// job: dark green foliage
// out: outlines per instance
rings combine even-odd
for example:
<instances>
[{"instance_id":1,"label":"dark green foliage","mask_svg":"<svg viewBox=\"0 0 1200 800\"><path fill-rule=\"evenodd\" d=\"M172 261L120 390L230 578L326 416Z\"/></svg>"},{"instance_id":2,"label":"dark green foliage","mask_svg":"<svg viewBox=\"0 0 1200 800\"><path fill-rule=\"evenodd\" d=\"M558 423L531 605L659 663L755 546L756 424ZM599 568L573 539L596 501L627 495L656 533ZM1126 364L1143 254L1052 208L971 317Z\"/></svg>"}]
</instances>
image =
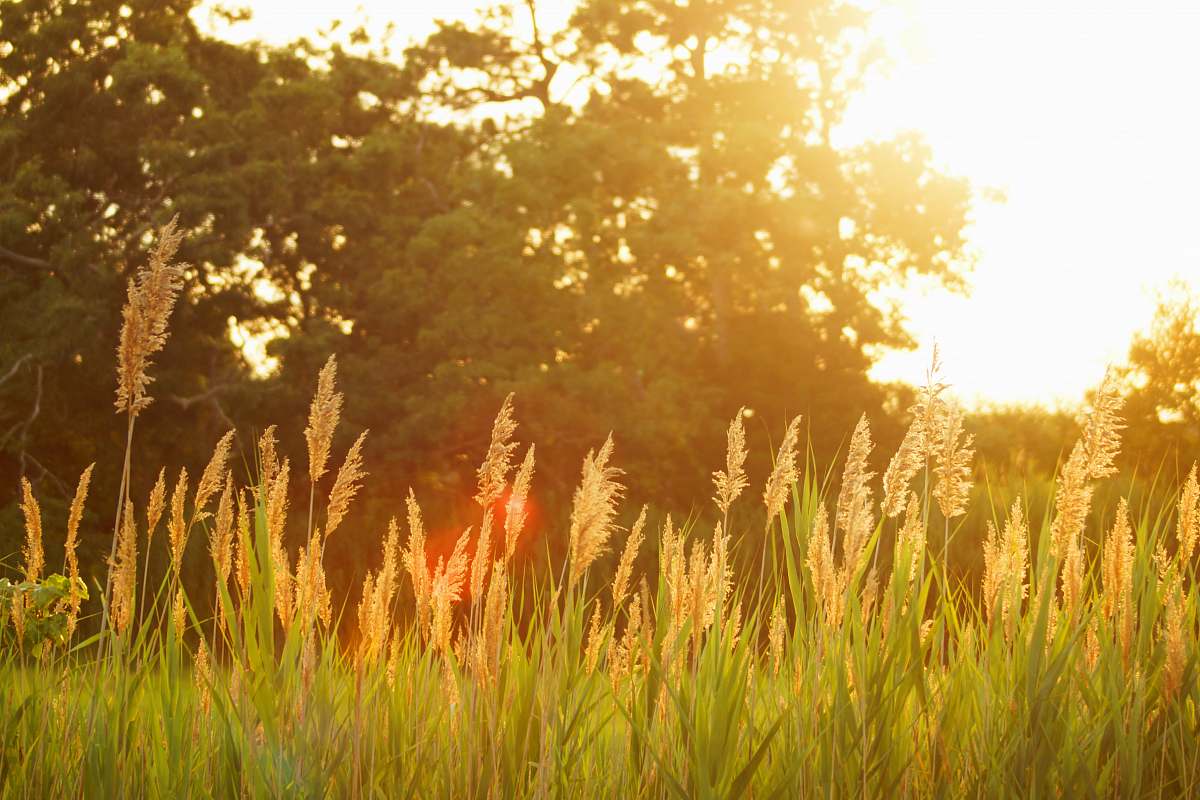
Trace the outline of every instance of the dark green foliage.
<instances>
[{"instance_id":1,"label":"dark green foliage","mask_svg":"<svg viewBox=\"0 0 1200 800\"><path fill-rule=\"evenodd\" d=\"M255 432L273 422L303 418L316 369L336 351L351 392L334 458L367 426L370 487L353 522L368 533L340 538L329 556L335 582L352 574L411 484L433 510L454 519L468 509L474 468L500 398L514 390L528 440L538 441L538 502L546 516L560 515L582 453L617 429L633 495L682 512L708 493L709 475L722 457L724 421L742 404L752 409L750 475L765 476L768 435L796 412L823 422L810 433L815 450L831 456L862 411L872 415L883 450L899 436L898 424L879 417L903 405L865 376L880 348L909 345L901 313L875 305L874 294L921 274L959 288L970 187L933 169L929 150L916 137L840 147L832 134L855 92L880 64L857 15L837 3L711 2L698 6L604 0L583 3L564 31L542 31L534 4L499 4L478 23L445 25L397 62L358 46L305 40L285 48L229 44L202 33L189 16L194 2L39 2L5 3L0 60L0 488L28 474L48 502L69 496L68 477L96 460L96 495L115 497L125 426L96 399L112 396L114 351L127 278L143 263L151 231L178 212L187 237L179 256L193 265L150 391L156 401L138 420L142 470L133 475L133 497L144 497L160 463L197 472L223 430L237 426L244 455ZM268 335L277 370L264 379L233 339L232 331ZM85 553L110 536L102 508L82 539ZM280 447L301 464L301 441L295 432ZM5 528L0 551L15 550L16 530Z\"/></svg>"}]
</instances>

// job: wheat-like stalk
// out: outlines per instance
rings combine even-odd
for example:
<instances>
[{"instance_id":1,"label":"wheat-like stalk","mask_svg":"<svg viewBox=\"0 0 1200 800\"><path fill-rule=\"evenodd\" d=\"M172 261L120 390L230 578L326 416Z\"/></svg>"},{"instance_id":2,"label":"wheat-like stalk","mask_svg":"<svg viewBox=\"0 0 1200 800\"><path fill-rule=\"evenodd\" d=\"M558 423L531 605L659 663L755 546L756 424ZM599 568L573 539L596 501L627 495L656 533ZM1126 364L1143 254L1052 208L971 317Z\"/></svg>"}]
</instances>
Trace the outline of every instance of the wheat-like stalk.
<instances>
[{"instance_id":1,"label":"wheat-like stalk","mask_svg":"<svg viewBox=\"0 0 1200 800\"><path fill-rule=\"evenodd\" d=\"M310 406L309 421L304 432L309 460L309 476L312 484L316 484L326 471L333 435L339 420L343 403L343 395L336 390L336 377L337 369L336 356L331 355L319 373L317 389Z\"/></svg>"},{"instance_id":2,"label":"wheat-like stalk","mask_svg":"<svg viewBox=\"0 0 1200 800\"><path fill-rule=\"evenodd\" d=\"M528 500L534 471L535 447L531 444L526 453L525 457L514 478L513 485L505 510L505 561L510 560L515 553L517 541L526 524L529 515Z\"/></svg>"},{"instance_id":3,"label":"wheat-like stalk","mask_svg":"<svg viewBox=\"0 0 1200 800\"><path fill-rule=\"evenodd\" d=\"M641 545L644 540L644 530L648 508L644 506L627 536L624 548L620 557L612 586L612 600L614 611L620 608L628 591L634 563Z\"/></svg>"},{"instance_id":4,"label":"wheat-like stalk","mask_svg":"<svg viewBox=\"0 0 1200 800\"><path fill-rule=\"evenodd\" d=\"M67 633L68 640L75 631L82 600L77 552L79 529L95 463L91 463L83 472L79 478L69 511L64 548L65 566L69 583Z\"/></svg>"},{"instance_id":5,"label":"wheat-like stalk","mask_svg":"<svg viewBox=\"0 0 1200 800\"><path fill-rule=\"evenodd\" d=\"M117 352L117 395L115 404L118 411L135 416L153 401L145 392L153 379L147 373L153 355L161 350L166 342L168 321L182 285L183 272L187 265L172 263L184 235L178 229L178 216L159 229L156 247L150 254L149 264L128 282L127 300L122 312L123 320Z\"/></svg>"},{"instance_id":6,"label":"wheat-like stalk","mask_svg":"<svg viewBox=\"0 0 1200 800\"><path fill-rule=\"evenodd\" d=\"M226 473L231 447L235 432L231 429L219 440L208 463L205 468L197 485L193 503L193 513L192 524L204 520L209 516L205 509L209 500L221 490Z\"/></svg>"},{"instance_id":7,"label":"wheat-like stalk","mask_svg":"<svg viewBox=\"0 0 1200 800\"><path fill-rule=\"evenodd\" d=\"M744 407L739 409L730 423L727 434L726 469L712 473L715 492L714 501L723 516L727 516L731 506L749 484L744 468L744 464L747 457L745 430L743 422Z\"/></svg>"},{"instance_id":8,"label":"wheat-like stalk","mask_svg":"<svg viewBox=\"0 0 1200 800\"><path fill-rule=\"evenodd\" d=\"M936 424L935 453L936 464L934 471L936 479L932 493L944 517L950 519L965 513L972 483L973 435L963 433L964 414L957 405L948 405Z\"/></svg>"},{"instance_id":9,"label":"wheat-like stalk","mask_svg":"<svg viewBox=\"0 0 1200 800\"><path fill-rule=\"evenodd\" d=\"M621 474L620 470L607 464L614 450L611 434L598 452L589 451L584 460L581 482L575 493L570 519L569 540L569 561L570 571L569 586L574 586L588 568L606 549L608 540L616 528L614 521L617 504L625 488L615 479Z\"/></svg>"},{"instance_id":10,"label":"wheat-like stalk","mask_svg":"<svg viewBox=\"0 0 1200 800\"><path fill-rule=\"evenodd\" d=\"M351 502L359 490L362 480L367 474L362 467L362 447L368 432L364 430L354 442L336 476L327 507L326 537L332 534L344 518Z\"/></svg>"},{"instance_id":11,"label":"wheat-like stalk","mask_svg":"<svg viewBox=\"0 0 1200 800\"><path fill-rule=\"evenodd\" d=\"M415 599L417 627L418 631L424 630L429 618L432 586L432 580L425 548L425 534L421 511L411 487L406 500L409 535L406 548L402 555L401 560L411 579Z\"/></svg>"},{"instance_id":12,"label":"wheat-like stalk","mask_svg":"<svg viewBox=\"0 0 1200 800\"><path fill-rule=\"evenodd\" d=\"M482 507L487 508L493 505L501 496L507 484L507 477L511 467L511 459L518 443L510 441L518 426L513 417L513 393L506 396L494 421L489 446L484 459L477 472L478 482L478 490L474 499Z\"/></svg>"},{"instance_id":13,"label":"wheat-like stalk","mask_svg":"<svg viewBox=\"0 0 1200 800\"><path fill-rule=\"evenodd\" d=\"M1103 584L1101 603L1102 615L1115 627L1124 663L1128 665L1133 632L1137 611L1133 596L1133 570L1136 551L1126 498L1122 497L1119 501L1114 523L1104 543L1101 568Z\"/></svg>"},{"instance_id":14,"label":"wheat-like stalk","mask_svg":"<svg viewBox=\"0 0 1200 800\"><path fill-rule=\"evenodd\" d=\"M166 470L164 466L160 471L147 502L146 515L147 521L146 544L148 551L152 543L153 537L165 509L166 495Z\"/></svg>"},{"instance_id":15,"label":"wheat-like stalk","mask_svg":"<svg viewBox=\"0 0 1200 800\"><path fill-rule=\"evenodd\" d=\"M785 432L784 438L776 455L774 466L763 492L763 499L767 514L766 525L768 529L783 510L790 490L797 477L796 464L799 429L801 418L798 414L789 424Z\"/></svg>"},{"instance_id":16,"label":"wheat-like stalk","mask_svg":"<svg viewBox=\"0 0 1200 800\"><path fill-rule=\"evenodd\" d=\"M116 544L116 561L112 566L112 622L114 630L120 635L126 633L134 618L135 612L137 572L137 534L132 503L127 501L120 535Z\"/></svg>"},{"instance_id":17,"label":"wheat-like stalk","mask_svg":"<svg viewBox=\"0 0 1200 800\"><path fill-rule=\"evenodd\" d=\"M1193 464L1181 491L1177 509L1178 515L1176 530L1177 548L1177 560L1181 568L1190 562L1195 552L1197 543L1200 538L1200 482L1197 477L1197 463Z\"/></svg>"},{"instance_id":18,"label":"wheat-like stalk","mask_svg":"<svg viewBox=\"0 0 1200 800\"><path fill-rule=\"evenodd\" d=\"M42 521L40 507L33 493L31 485L27 478L21 477L22 500L20 506L24 518L25 540L23 551L25 581L36 583L40 579L45 561L44 555Z\"/></svg>"},{"instance_id":19,"label":"wheat-like stalk","mask_svg":"<svg viewBox=\"0 0 1200 800\"><path fill-rule=\"evenodd\" d=\"M882 514L890 518L899 515L905 508L910 482L924 464L924 443L926 435L922 425L922 417L915 414L899 447L886 468L883 479L884 498L881 505Z\"/></svg>"}]
</instances>

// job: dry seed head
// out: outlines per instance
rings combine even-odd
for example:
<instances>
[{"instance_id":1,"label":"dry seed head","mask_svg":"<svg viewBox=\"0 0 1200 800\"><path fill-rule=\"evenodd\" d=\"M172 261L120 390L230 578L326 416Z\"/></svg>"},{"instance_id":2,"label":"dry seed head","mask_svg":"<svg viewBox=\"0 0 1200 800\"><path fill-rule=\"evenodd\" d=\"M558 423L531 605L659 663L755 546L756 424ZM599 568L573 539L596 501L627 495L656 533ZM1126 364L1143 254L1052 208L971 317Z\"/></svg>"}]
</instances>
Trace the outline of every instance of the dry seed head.
<instances>
[{"instance_id":1,"label":"dry seed head","mask_svg":"<svg viewBox=\"0 0 1200 800\"><path fill-rule=\"evenodd\" d=\"M1082 543L1079 536L1068 541L1061 572L1063 610L1069 615L1080 609L1083 596L1083 586L1085 567L1085 556Z\"/></svg>"},{"instance_id":2,"label":"dry seed head","mask_svg":"<svg viewBox=\"0 0 1200 800\"><path fill-rule=\"evenodd\" d=\"M925 530L921 516L919 499L915 492L910 492L908 504L906 509L903 523L898 533L897 550L909 553L911 559L906 577L907 583L910 588L917 577L924 554L925 540Z\"/></svg>"},{"instance_id":3,"label":"dry seed head","mask_svg":"<svg viewBox=\"0 0 1200 800\"><path fill-rule=\"evenodd\" d=\"M446 579L446 588L452 603L456 603L462 600L461 593L467 574L468 562L467 549L472 531L469 526L462 533L457 541L449 559L445 563L444 575Z\"/></svg>"},{"instance_id":4,"label":"dry seed head","mask_svg":"<svg viewBox=\"0 0 1200 800\"><path fill-rule=\"evenodd\" d=\"M182 468L171 497L171 511L168 523L169 542L171 554L171 562L174 573L178 576L182 565L182 557L186 546L189 530L185 516L185 504L188 487L188 476L186 468Z\"/></svg>"},{"instance_id":5,"label":"dry seed head","mask_svg":"<svg viewBox=\"0 0 1200 800\"><path fill-rule=\"evenodd\" d=\"M114 630L119 634L124 634L132 623L135 612L136 588L137 533L132 503L127 500L122 518L122 526L117 544L116 561L111 566L112 582L112 617Z\"/></svg>"},{"instance_id":6,"label":"dry seed head","mask_svg":"<svg viewBox=\"0 0 1200 800\"><path fill-rule=\"evenodd\" d=\"M1167 586L1165 598L1166 608L1162 634L1166 654L1163 669L1163 692L1168 700L1174 699L1182 686L1182 680L1188 658L1188 646L1185 621L1185 597L1180 576L1177 573Z\"/></svg>"},{"instance_id":7,"label":"dry seed head","mask_svg":"<svg viewBox=\"0 0 1200 800\"><path fill-rule=\"evenodd\" d=\"M843 532L842 547L844 568L847 573L846 584L856 571L866 552L866 546L874 530L875 524L872 511L873 505L870 489L864 486L860 488L852 504L847 519L848 526Z\"/></svg>"},{"instance_id":8,"label":"dry seed head","mask_svg":"<svg viewBox=\"0 0 1200 800\"><path fill-rule=\"evenodd\" d=\"M503 570L503 562L497 561L494 566L493 576L488 588L483 617L482 630L477 657L477 669L486 682L498 677L501 650L504 642L504 625L507 606L507 577Z\"/></svg>"},{"instance_id":9,"label":"dry seed head","mask_svg":"<svg viewBox=\"0 0 1200 800\"><path fill-rule=\"evenodd\" d=\"M511 559L515 551L518 538L526 523L528 516L527 504L534 470L535 447L531 444L522 463L517 472L506 508L505 519L505 560Z\"/></svg>"},{"instance_id":10,"label":"dry seed head","mask_svg":"<svg viewBox=\"0 0 1200 800\"><path fill-rule=\"evenodd\" d=\"M117 352L117 372L118 384L115 405L118 411L135 415L152 403L146 391L152 379L147 373L153 355L162 349L167 339L167 323L182 284L182 275L186 265L171 263L182 239L182 233L177 230L177 216L160 229L157 244L151 253L148 266L138 271L136 278L129 281L126 303L122 312L123 320Z\"/></svg>"},{"instance_id":11,"label":"dry seed head","mask_svg":"<svg viewBox=\"0 0 1200 800\"><path fill-rule=\"evenodd\" d=\"M508 393L494 421L488 450L482 463L477 472L478 482L478 491L474 499L482 507L487 508L493 505L503 493L511 466L511 459L518 443L510 441L518 426L513 418L513 393Z\"/></svg>"},{"instance_id":12,"label":"dry seed head","mask_svg":"<svg viewBox=\"0 0 1200 800\"><path fill-rule=\"evenodd\" d=\"M1006 577L1007 565L1005 561L1005 553L998 533L992 521L987 519L986 524L987 535L984 544L984 556L985 568L982 586L982 596L986 617L990 624L995 624L997 605L1001 587Z\"/></svg>"},{"instance_id":13,"label":"dry seed head","mask_svg":"<svg viewBox=\"0 0 1200 800\"><path fill-rule=\"evenodd\" d=\"M879 584L877 567L873 565L867 575L862 592L861 605L862 614L864 623L869 620L877 602L879 593Z\"/></svg>"},{"instance_id":14,"label":"dry seed head","mask_svg":"<svg viewBox=\"0 0 1200 800\"><path fill-rule=\"evenodd\" d=\"M796 463L800 418L798 414L788 426L775 460L775 465L764 489L763 498L767 513L767 527L769 528L782 511L793 483L797 480Z\"/></svg>"},{"instance_id":15,"label":"dry seed head","mask_svg":"<svg viewBox=\"0 0 1200 800\"><path fill-rule=\"evenodd\" d=\"M232 442L235 432L231 429L218 441L212 456L197 485L193 511L193 522L200 521L208 516L204 510L209 500L221 489Z\"/></svg>"},{"instance_id":16,"label":"dry seed head","mask_svg":"<svg viewBox=\"0 0 1200 800\"><path fill-rule=\"evenodd\" d=\"M768 633L770 658L773 668L773 675L778 676L782 664L786 623L782 595L778 595L776 599L771 614Z\"/></svg>"},{"instance_id":17,"label":"dry seed head","mask_svg":"<svg viewBox=\"0 0 1200 800\"><path fill-rule=\"evenodd\" d=\"M1178 543L1177 558L1181 568L1185 567L1191 560L1195 552L1197 541L1200 537L1200 483L1197 478L1197 464L1193 463L1187 479L1184 484L1178 505L1177 539Z\"/></svg>"},{"instance_id":18,"label":"dry seed head","mask_svg":"<svg viewBox=\"0 0 1200 800\"><path fill-rule=\"evenodd\" d=\"M583 463L581 482L575 493L570 521L569 546L570 575L569 586L574 586L589 566L605 551L608 540L616 528L614 521L616 506L624 491L624 486L615 479L622 471L608 465L613 449L611 433L598 453L589 452Z\"/></svg>"},{"instance_id":19,"label":"dry seed head","mask_svg":"<svg viewBox=\"0 0 1200 800\"><path fill-rule=\"evenodd\" d=\"M186 614L184 593L182 588L178 588L175 593L172 606L172 622L174 626L177 640L182 640L185 631L186 621Z\"/></svg>"},{"instance_id":20,"label":"dry seed head","mask_svg":"<svg viewBox=\"0 0 1200 800\"><path fill-rule=\"evenodd\" d=\"M64 547L67 576L70 584L69 588L68 605L69 609L67 626L69 639L75 628L82 598L78 585L80 581L77 555L78 533L95 463L87 467L81 475L70 508Z\"/></svg>"},{"instance_id":21,"label":"dry seed head","mask_svg":"<svg viewBox=\"0 0 1200 800\"><path fill-rule=\"evenodd\" d=\"M833 621L834 611L841 602L841 592L837 571L835 567L832 546L829 536L829 524L827 511L822 503L818 508L808 543L806 563L808 567L818 602L825 611L827 620Z\"/></svg>"},{"instance_id":22,"label":"dry seed head","mask_svg":"<svg viewBox=\"0 0 1200 800\"><path fill-rule=\"evenodd\" d=\"M904 509L911 481L922 466L924 461L923 444L925 436L920 416L915 416L900 445L889 464L883 476L884 498L882 502L882 513L889 518L899 515Z\"/></svg>"},{"instance_id":23,"label":"dry seed head","mask_svg":"<svg viewBox=\"0 0 1200 800\"><path fill-rule=\"evenodd\" d=\"M247 497L248 490L237 492L237 529L235 564L235 571L236 579L242 604L245 604L250 595L250 580L251 516L253 512L250 501Z\"/></svg>"},{"instance_id":24,"label":"dry seed head","mask_svg":"<svg viewBox=\"0 0 1200 800\"><path fill-rule=\"evenodd\" d=\"M738 411L730 423L727 434L726 470L713 472L713 481L716 492L714 501L723 515L727 515L732 504L749 484L744 469L744 464L747 457L745 431L743 422L744 406Z\"/></svg>"},{"instance_id":25,"label":"dry seed head","mask_svg":"<svg viewBox=\"0 0 1200 800\"><path fill-rule=\"evenodd\" d=\"M706 596L707 606L707 614L711 616L718 613L722 619L733 587L732 570L728 557L729 536L724 531L722 526L719 522L715 529L708 569L708 576Z\"/></svg>"},{"instance_id":26,"label":"dry seed head","mask_svg":"<svg viewBox=\"0 0 1200 800\"><path fill-rule=\"evenodd\" d=\"M476 543L475 552L471 562L470 583L471 600L472 604L484 601L484 588L487 581L488 569L491 563L491 553L492 549L491 534L493 523L493 511L491 507L487 507L484 514L479 537Z\"/></svg>"},{"instance_id":27,"label":"dry seed head","mask_svg":"<svg viewBox=\"0 0 1200 800\"><path fill-rule=\"evenodd\" d=\"M362 586L362 595L357 610L357 615L361 640L358 655L359 664L370 663L373 659L377 646L374 636L376 625L374 618L376 594L375 583L375 577L369 570L364 578Z\"/></svg>"},{"instance_id":28,"label":"dry seed head","mask_svg":"<svg viewBox=\"0 0 1200 800\"><path fill-rule=\"evenodd\" d=\"M198 695L199 704L203 714L208 715L211 710L211 688L213 681L210 658L205 640L201 637L195 658L194 667L194 679Z\"/></svg>"},{"instance_id":29,"label":"dry seed head","mask_svg":"<svg viewBox=\"0 0 1200 800\"><path fill-rule=\"evenodd\" d=\"M1120 431L1124 426L1119 415L1123 401L1120 396L1112 373L1108 371L1099 389L1091 411L1081 418L1083 433L1062 469L1057 482L1055 501L1056 514L1051 527L1053 553L1062 558L1067 552L1070 541L1081 536L1089 512L1093 491L1089 482L1115 473L1114 459L1120 448Z\"/></svg>"},{"instance_id":30,"label":"dry seed head","mask_svg":"<svg viewBox=\"0 0 1200 800\"><path fill-rule=\"evenodd\" d=\"M859 526L857 518L862 507L861 495L865 492L869 498L870 490L867 485L874 474L867 470L867 461L873 446L870 437L869 423L865 413L857 423L850 443L837 503L836 528L848 534L852 530Z\"/></svg>"},{"instance_id":31,"label":"dry seed head","mask_svg":"<svg viewBox=\"0 0 1200 800\"><path fill-rule=\"evenodd\" d=\"M160 471L147 503L147 549L149 549L155 532L164 510L166 497L165 472L165 466Z\"/></svg>"},{"instance_id":32,"label":"dry seed head","mask_svg":"<svg viewBox=\"0 0 1200 800\"><path fill-rule=\"evenodd\" d=\"M23 549L24 573L27 581L36 582L40 579L44 563L43 536L41 514L39 505L33 494L31 485L27 478L21 477L22 500L20 507L24 517L25 526L25 545Z\"/></svg>"},{"instance_id":33,"label":"dry seed head","mask_svg":"<svg viewBox=\"0 0 1200 800\"><path fill-rule=\"evenodd\" d=\"M452 638L453 616L453 606L461 600L461 594L467 571L467 547L471 533L471 528L467 528L459 537L449 559L444 561L440 558L432 581L430 601L431 611L430 638L434 645L444 653L449 651Z\"/></svg>"},{"instance_id":34,"label":"dry seed head","mask_svg":"<svg viewBox=\"0 0 1200 800\"><path fill-rule=\"evenodd\" d=\"M369 431L364 430L355 441L349 450L344 462L338 472L331 492L327 509L327 524L325 534L327 538L340 524L348 510L350 503L359 490L362 479L367 475L362 468L362 446Z\"/></svg>"},{"instance_id":35,"label":"dry seed head","mask_svg":"<svg viewBox=\"0 0 1200 800\"><path fill-rule=\"evenodd\" d=\"M290 475L290 461L285 458L273 481L269 491L266 506L266 524L268 535L272 542L282 541L286 525L288 502L288 486Z\"/></svg>"},{"instance_id":36,"label":"dry seed head","mask_svg":"<svg viewBox=\"0 0 1200 800\"><path fill-rule=\"evenodd\" d=\"M331 611L331 599L326 584L326 578L323 566L323 540L319 530L315 530L306 547L301 547L297 557L295 583L295 613L306 635L318 620L325 626L329 626Z\"/></svg>"},{"instance_id":37,"label":"dry seed head","mask_svg":"<svg viewBox=\"0 0 1200 800\"><path fill-rule=\"evenodd\" d=\"M585 670L587 674L592 674L597 664L602 643L602 623L600 602L596 602L591 619L585 649Z\"/></svg>"},{"instance_id":38,"label":"dry seed head","mask_svg":"<svg viewBox=\"0 0 1200 800\"><path fill-rule=\"evenodd\" d=\"M310 479L314 484L325 474L333 435L339 419L343 402L343 395L336 391L336 357L332 354L320 372L318 379L318 386L310 407L309 422L305 430L305 435L309 457Z\"/></svg>"},{"instance_id":39,"label":"dry seed head","mask_svg":"<svg viewBox=\"0 0 1200 800\"><path fill-rule=\"evenodd\" d=\"M918 389L917 400L910 410L913 417L912 428L920 451L918 455L919 460L931 459L935 457L938 437L938 430L945 416L946 404L941 395L949 387L941 379L941 365L939 344L934 343L930 366L926 370L925 384Z\"/></svg>"},{"instance_id":40,"label":"dry seed head","mask_svg":"<svg viewBox=\"0 0 1200 800\"><path fill-rule=\"evenodd\" d=\"M232 568L232 552L234 528L233 488L233 476L231 471L227 476L220 496L214 529L210 536L209 548L217 579L221 584L226 582Z\"/></svg>"},{"instance_id":41,"label":"dry seed head","mask_svg":"<svg viewBox=\"0 0 1200 800\"><path fill-rule=\"evenodd\" d=\"M1124 659L1127 664L1132 639L1133 627L1136 610L1133 600L1132 576L1135 548L1129 517L1127 501L1122 497L1119 501L1114 524L1104 544L1102 559L1102 575L1103 581L1102 612L1105 618L1115 624Z\"/></svg>"},{"instance_id":42,"label":"dry seed head","mask_svg":"<svg viewBox=\"0 0 1200 800\"><path fill-rule=\"evenodd\" d=\"M934 471L936 478L933 494L944 517L948 519L964 514L972 483L973 435L963 435L963 412L956 406L947 406L945 414L937 429L938 434L935 457L936 464Z\"/></svg>"},{"instance_id":43,"label":"dry seed head","mask_svg":"<svg viewBox=\"0 0 1200 800\"><path fill-rule=\"evenodd\" d=\"M644 540L644 529L648 507L644 505L628 536L614 577L612 589L613 609L619 609L628 591L634 563L641 545Z\"/></svg>"},{"instance_id":44,"label":"dry seed head","mask_svg":"<svg viewBox=\"0 0 1200 800\"><path fill-rule=\"evenodd\" d=\"M260 472L259 477L259 485L264 493L268 491L279 467L276 450L275 425L271 425L266 428L261 435L258 443L259 465Z\"/></svg>"},{"instance_id":45,"label":"dry seed head","mask_svg":"<svg viewBox=\"0 0 1200 800\"><path fill-rule=\"evenodd\" d=\"M431 578L425 548L425 534L420 509L411 488L406 501L407 506L409 534L406 550L402 553L401 560L412 581L416 605L418 630L422 630L428 618L432 578Z\"/></svg>"}]
</instances>

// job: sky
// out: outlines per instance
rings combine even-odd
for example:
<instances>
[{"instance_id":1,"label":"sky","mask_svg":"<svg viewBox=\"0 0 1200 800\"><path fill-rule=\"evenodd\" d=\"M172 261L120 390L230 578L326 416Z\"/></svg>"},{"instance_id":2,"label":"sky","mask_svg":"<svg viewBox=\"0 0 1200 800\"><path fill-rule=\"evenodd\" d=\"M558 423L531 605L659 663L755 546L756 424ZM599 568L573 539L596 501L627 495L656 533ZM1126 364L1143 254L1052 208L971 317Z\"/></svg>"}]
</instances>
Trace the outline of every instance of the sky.
<instances>
[{"instance_id":1,"label":"sky","mask_svg":"<svg viewBox=\"0 0 1200 800\"><path fill-rule=\"evenodd\" d=\"M926 286L905 290L901 299L919 350L886 354L872 373L877 379L920 381L934 340L940 345L947 379L967 403L1071 405L1100 380L1107 365L1122 362L1133 334L1148 327L1158 294L1177 276L1200 288L1200 89L1200 3L1162 0L1137 3L1060 0L882 0L873 24L892 47L895 67L857 99L838 137L847 144L916 129L929 140L940 168L1003 194L1003 202L980 201L968 235L977 259L966 298ZM470 19L478 0L440 0L435 4L371 0L353 4L283 0L249 0L255 19L219 33L235 40L260 39L276 43L311 34L334 19L363 22L376 34L394 22L399 40L431 33L435 19ZM539 0L550 25L568 16L571 0Z\"/></svg>"}]
</instances>

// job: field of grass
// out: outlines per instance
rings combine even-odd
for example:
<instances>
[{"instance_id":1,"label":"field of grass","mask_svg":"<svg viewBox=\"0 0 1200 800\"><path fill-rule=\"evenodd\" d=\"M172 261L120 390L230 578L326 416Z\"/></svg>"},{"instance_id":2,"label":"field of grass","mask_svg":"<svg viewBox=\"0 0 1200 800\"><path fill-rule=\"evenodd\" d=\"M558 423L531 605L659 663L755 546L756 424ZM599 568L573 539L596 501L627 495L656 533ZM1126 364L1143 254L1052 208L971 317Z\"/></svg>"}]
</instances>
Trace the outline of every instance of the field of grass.
<instances>
[{"instance_id":1,"label":"field of grass","mask_svg":"<svg viewBox=\"0 0 1200 800\"><path fill-rule=\"evenodd\" d=\"M624 490L612 439L586 457L566 529L568 557L548 574L529 574L513 555L523 533L525 501L536 481L534 448L518 448L512 397L501 408L479 470L479 518L448 555L431 559L416 496L380 538L380 554L364 582L352 637L336 635L338 599L327 590L322 556L329 536L368 535L341 525L364 474L361 437L334 470L329 447L342 405L332 357L321 375L306 429L308 464L277 460L272 429L260 438L253 475L230 469L231 435L223 438L199 480L162 478L147 503L102 497L119 508L108 583L88 593L72 554L90 471L83 476L68 525L62 574L47 575L38 502L25 483L23 574L0 584L0 793L7 797L922 797L1174 797L1200 794L1195 552L1200 533L1200 491L1194 470L1182 486L1095 510L1092 495L1113 476L1120 443L1120 397L1107 380L1080 422L1080 437L1055 478L1055 497L1045 517L1031 520L1021 497L988 504L983 581L965 583L942 568L964 518L974 479L970 435L933 369L918 396L910 432L882 475L872 475L870 426L864 417L833 476L800 458L799 422L787 426L765 487L748 485L741 415L730 423L727 461L716 474L710 511L651 531L644 514L627 531L616 524ZM118 408L130 418L125 475L136 465L135 417L148 401L148 360L161 346L178 284L170 232L130 292L118 368ZM204 537L211 556L215 615L198 617L178 575L188 537ZM310 494L306 528L284 532L290 486ZM161 585L144 585L146 549L169 551L172 569ZM730 528L730 509L756 504L758 528ZM76 631L81 614L99 616L99 634ZM657 549L656 570L639 573L640 551ZM739 557L740 541L765 542L752 557Z\"/></svg>"}]
</instances>

